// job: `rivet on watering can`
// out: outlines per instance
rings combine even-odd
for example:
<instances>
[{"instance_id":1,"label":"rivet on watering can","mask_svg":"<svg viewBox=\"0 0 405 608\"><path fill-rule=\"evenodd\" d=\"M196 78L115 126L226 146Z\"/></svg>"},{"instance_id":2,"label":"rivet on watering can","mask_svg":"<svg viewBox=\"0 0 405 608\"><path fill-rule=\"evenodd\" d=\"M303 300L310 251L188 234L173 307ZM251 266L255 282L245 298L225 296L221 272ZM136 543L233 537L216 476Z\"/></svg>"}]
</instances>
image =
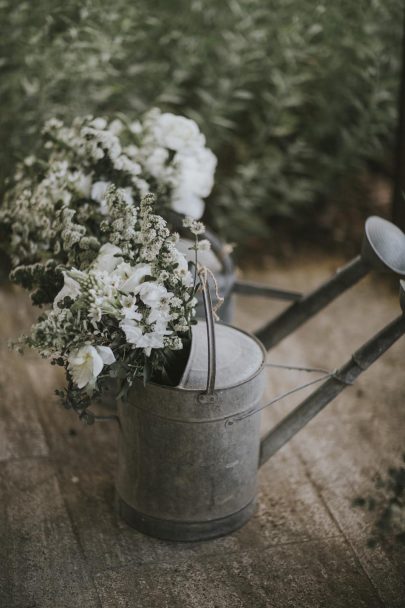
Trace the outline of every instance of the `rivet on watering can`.
<instances>
[{"instance_id":1,"label":"rivet on watering can","mask_svg":"<svg viewBox=\"0 0 405 608\"><path fill-rule=\"evenodd\" d=\"M218 395L214 393L214 394L199 393L197 397L197 400L200 404L205 405L212 405L217 403L218 401Z\"/></svg>"}]
</instances>

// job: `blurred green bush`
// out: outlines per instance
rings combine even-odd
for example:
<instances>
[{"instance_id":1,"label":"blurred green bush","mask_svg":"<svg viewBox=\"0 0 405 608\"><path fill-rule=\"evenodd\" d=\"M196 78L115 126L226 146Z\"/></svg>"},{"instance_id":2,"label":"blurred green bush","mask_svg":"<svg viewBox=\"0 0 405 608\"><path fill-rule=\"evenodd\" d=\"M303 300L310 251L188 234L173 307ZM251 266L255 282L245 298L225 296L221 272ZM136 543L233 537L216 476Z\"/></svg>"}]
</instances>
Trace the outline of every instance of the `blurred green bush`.
<instances>
[{"instance_id":1,"label":"blurred green bush","mask_svg":"<svg viewBox=\"0 0 405 608\"><path fill-rule=\"evenodd\" d=\"M208 219L228 239L243 242L253 236L267 236L272 216L302 217L311 212L313 204L338 190L343 179L353 176L369 162L379 163L391 149L395 129L403 0L337 0L333 2L306 0L113 0L42 0L28 1L0 0L0 128L1 134L0 169L2 181L12 172L15 161L35 151L42 122L54 114L68 120L76 114L109 114L120 112L134 115L154 105L195 119L205 134L209 145L219 157L216 185L207 211Z\"/></svg>"}]
</instances>

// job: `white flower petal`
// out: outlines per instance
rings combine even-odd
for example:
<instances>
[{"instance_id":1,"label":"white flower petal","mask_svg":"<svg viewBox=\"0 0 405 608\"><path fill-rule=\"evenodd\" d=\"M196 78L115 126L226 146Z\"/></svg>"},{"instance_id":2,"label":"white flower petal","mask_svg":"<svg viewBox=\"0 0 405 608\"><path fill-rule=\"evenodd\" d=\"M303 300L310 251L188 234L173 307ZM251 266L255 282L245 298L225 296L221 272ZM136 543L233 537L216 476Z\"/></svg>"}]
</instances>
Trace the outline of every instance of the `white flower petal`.
<instances>
[{"instance_id":1,"label":"white flower petal","mask_svg":"<svg viewBox=\"0 0 405 608\"><path fill-rule=\"evenodd\" d=\"M93 349L91 353L92 369L92 376L91 381L96 379L101 372L103 368L104 364L102 358L95 347L90 347Z\"/></svg>"},{"instance_id":2,"label":"white flower petal","mask_svg":"<svg viewBox=\"0 0 405 608\"><path fill-rule=\"evenodd\" d=\"M120 288L126 293L134 293L139 286L142 282L145 277L151 275L152 271L150 264L138 264L130 268L130 270L127 270L128 274L127 278L122 284Z\"/></svg>"},{"instance_id":3,"label":"white flower petal","mask_svg":"<svg viewBox=\"0 0 405 608\"><path fill-rule=\"evenodd\" d=\"M202 199L197 195L190 191L178 190L173 192L172 205L173 210L180 214L189 216L195 219L199 219L204 215L205 205Z\"/></svg>"},{"instance_id":4,"label":"white flower petal","mask_svg":"<svg viewBox=\"0 0 405 608\"><path fill-rule=\"evenodd\" d=\"M80 390L85 387L93 388L97 378L103 368L105 363L110 364L114 362L115 358L110 348L101 346L94 347L90 344L86 344L78 349L72 351L68 359L69 370L72 376L74 382Z\"/></svg>"},{"instance_id":5,"label":"white flower petal","mask_svg":"<svg viewBox=\"0 0 405 608\"><path fill-rule=\"evenodd\" d=\"M116 359L113 352L110 347L102 346L97 346L95 347L102 360L105 365L109 365L115 362L117 360Z\"/></svg>"},{"instance_id":6,"label":"white flower petal","mask_svg":"<svg viewBox=\"0 0 405 608\"><path fill-rule=\"evenodd\" d=\"M118 247L110 243L105 243L100 249L97 257L93 264L93 269L103 272L112 273L116 268L119 264L123 262L123 258L118 254L122 254L122 250Z\"/></svg>"},{"instance_id":7,"label":"white flower petal","mask_svg":"<svg viewBox=\"0 0 405 608\"><path fill-rule=\"evenodd\" d=\"M103 181L100 181L93 183L91 190L91 198L96 201L96 202L101 203L105 195L108 188L111 184L111 182Z\"/></svg>"},{"instance_id":8,"label":"white flower petal","mask_svg":"<svg viewBox=\"0 0 405 608\"><path fill-rule=\"evenodd\" d=\"M80 286L78 282L64 272L63 271L64 281L64 285L60 292L56 295L53 303L53 307L55 310L58 309L58 303L64 300L65 297L69 297L75 300L80 294Z\"/></svg>"},{"instance_id":9,"label":"white flower petal","mask_svg":"<svg viewBox=\"0 0 405 608\"><path fill-rule=\"evenodd\" d=\"M121 329L124 331L126 338L127 342L136 346L138 346L139 342L142 338L143 334L141 327L134 321L128 319L124 319L120 324Z\"/></svg>"}]
</instances>

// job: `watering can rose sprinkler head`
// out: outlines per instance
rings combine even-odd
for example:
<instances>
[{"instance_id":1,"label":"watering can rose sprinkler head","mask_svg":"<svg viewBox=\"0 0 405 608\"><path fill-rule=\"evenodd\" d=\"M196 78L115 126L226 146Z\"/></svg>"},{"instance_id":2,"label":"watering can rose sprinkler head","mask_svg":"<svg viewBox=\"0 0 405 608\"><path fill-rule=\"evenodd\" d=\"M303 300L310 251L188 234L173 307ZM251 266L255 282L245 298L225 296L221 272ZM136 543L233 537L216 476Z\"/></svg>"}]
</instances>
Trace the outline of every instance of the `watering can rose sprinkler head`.
<instances>
[{"instance_id":1,"label":"watering can rose sprinkler head","mask_svg":"<svg viewBox=\"0 0 405 608\"><path fill-rule=\"evenodd\" d=\"M393 273L400 277L405 278L405 235L402 230L392 223L376 216L372 216L366 220L361 256L360 256L363 263L368 266L370 270L373 269L380 271Z\"/></svg>"},{"instance_id":2,"label":"watering can rose sprinkler head","mask_svg":"<svg viewBox=\"0 0 405 608\"><path fill-rule=\"evenodd\" d=\"M376 216L372 216L366 220L361 254L355 258L328 280L313 291L306 295L300 300L295 302L279 315L257 331L256 335L268 350L274 346L345 291L354 285L368 273L372 270L392 273L401 278L405 278L405 234L396 226L390 222Z\"/></svg>"}]
</instances>

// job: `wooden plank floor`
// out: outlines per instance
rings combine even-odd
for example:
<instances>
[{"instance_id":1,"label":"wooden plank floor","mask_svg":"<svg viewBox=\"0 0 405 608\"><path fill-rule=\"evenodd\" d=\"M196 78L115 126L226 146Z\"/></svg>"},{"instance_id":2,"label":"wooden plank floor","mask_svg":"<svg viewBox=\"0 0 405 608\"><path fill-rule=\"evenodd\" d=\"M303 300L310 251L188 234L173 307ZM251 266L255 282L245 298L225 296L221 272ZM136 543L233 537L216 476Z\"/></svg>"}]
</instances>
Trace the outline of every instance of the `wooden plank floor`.
<instances>
[{"instance_id":1,"label":"wooden plank floor","mask_svg":"<svg viewBox=\"0 0 405 608\"><path fill-rule=\"evenodd\" d=\"M32 315L26 296L15 289L0 289L0 379L1 401L0 426L0 606L6 608L230 608L405 607L405 545L384 536L371 546L379 513L391 496L385 481L390 468L400 467L405 445L405 395L404 370L405 339L398 343L370 370L264 466L260 474L260 492L257 513L245 527L230 536L203 543L180 544L164 542L141 535L118 520L114 510L114 475L116 464L116 432L113 424L105 423L86 428L54 402L53 391L62 380L57 370L32 355L22 357L7 350L7 340L28 329ZM388 282L368 278L271 352L271 361L336 367L370 335L399 313L395 292ZM303 256L295 265L270 263L267 270L247 273L249 278L288 288L307 289L321 280L339 265L340 259ZM281 303L242 298L237 300L237 325L251 329L283 307ZM268 379L268 394L274 396L305 380L300 373L271 370ZM263 428L269 428L300 399L295 397L277 405L263 415ZM372 510L353 505L357 498L375 496Z\"/></svg>"}]
</instances>

